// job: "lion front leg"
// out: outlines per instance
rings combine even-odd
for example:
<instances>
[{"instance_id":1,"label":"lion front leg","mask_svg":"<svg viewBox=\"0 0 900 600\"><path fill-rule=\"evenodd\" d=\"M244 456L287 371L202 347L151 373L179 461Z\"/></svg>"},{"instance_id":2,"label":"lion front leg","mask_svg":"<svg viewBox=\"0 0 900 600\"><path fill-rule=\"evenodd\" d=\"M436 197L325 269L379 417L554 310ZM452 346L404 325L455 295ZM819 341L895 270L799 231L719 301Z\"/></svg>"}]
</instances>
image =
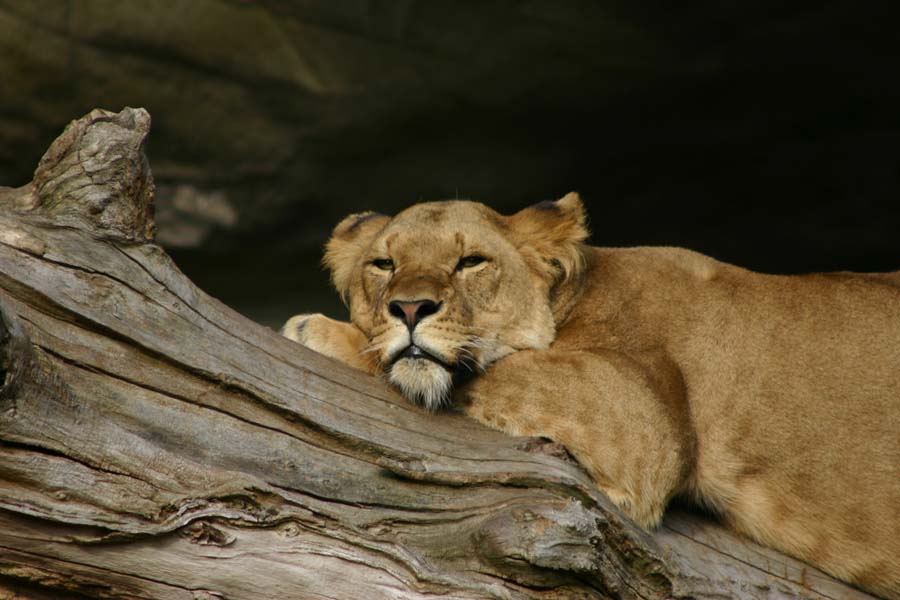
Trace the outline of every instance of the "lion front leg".
<instances>
[{"instance_id":1,"label":"lion front leg","mask_svg":"<svg viewBox=\"0 0 900 600\"><path fill-rule=\"evenodd\" d=\"M361 330L351 323L335 320L317 313L296 315L288 320L282 328L281 333L286 337L322 354L336 359L356 368L373 374L377 373L377 360L371 353L367 352L368 340Z\"/></svg>"},{"instance_id":2,"label":"lion front leg","mask_svg":"<svg viewBox=\"0 0 900 600\"><path fill-rule=\"evenodd\" d=\"M515 435L548 437L566 446L592 476L601 490L631 518L642 527L649 528L659 524L669 499L684 487L691 461L690 437L670 407L656 391L641 367L623 355L581 351L529 350L515 353L490 366L486 373L463 386L457 393L466 414L490 426Z\"/></svg>"}]
</instances>

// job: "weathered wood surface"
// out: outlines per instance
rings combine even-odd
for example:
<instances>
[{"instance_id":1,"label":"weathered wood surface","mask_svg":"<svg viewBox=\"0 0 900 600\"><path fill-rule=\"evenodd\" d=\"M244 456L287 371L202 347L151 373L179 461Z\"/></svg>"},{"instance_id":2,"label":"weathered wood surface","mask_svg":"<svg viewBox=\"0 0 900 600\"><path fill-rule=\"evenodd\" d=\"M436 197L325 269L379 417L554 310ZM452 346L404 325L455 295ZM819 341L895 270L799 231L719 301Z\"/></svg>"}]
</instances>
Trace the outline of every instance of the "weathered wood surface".
<instances>
[{"instance_id":1,"label":"weathered wood surface","mask_svg":"<svg viewBox=\"0 0 900 600\"><path fill-rule=\"evenodd\" d=\"M652 537L623 519L560 448L546 441L502 436L455 414L430 415L408 404L386 385L299 346L246 319L197 289L153 242L152 177L141 149L150 125L145 111L126 109L119 114L96 111L71 125L47 152L28 187L0 191L0 598L366 598L869 598L804 564L731 535L707 518L676 509Z\"/></svg>"}]
</instances>

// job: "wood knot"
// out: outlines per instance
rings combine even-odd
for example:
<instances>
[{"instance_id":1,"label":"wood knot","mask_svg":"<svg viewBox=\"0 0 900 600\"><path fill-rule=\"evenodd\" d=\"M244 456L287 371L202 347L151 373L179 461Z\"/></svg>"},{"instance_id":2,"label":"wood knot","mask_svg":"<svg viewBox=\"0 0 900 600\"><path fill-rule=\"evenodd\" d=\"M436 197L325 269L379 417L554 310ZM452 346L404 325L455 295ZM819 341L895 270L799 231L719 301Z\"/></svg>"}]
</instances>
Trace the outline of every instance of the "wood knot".
<instances>
[{"instance_id":1,"label":"wood knot","mask_svg":"<svg viewBox=\"0 0 900 600\"><path fill-rule=\"evenodd\" d=\"M232 535L222 530L217 528L207 521L194 521L194 522L180 529L179 534L193 544L217 546L227 546L233 543L236 538Z\"/></svg>"},{"instance_id":2,"label":"wood knot","mask_svg":"<svg viewBox=\"0 0 900 600\"><path fill-rule=\"evenodd\" d=\"M526 585L551 585L566 573L575 574L593 574L598 570L596 549L591 541L597 534L593 516L578 501L572 501L563 506L525 507L514 508L486 521L475 535L475 545L480 556L510 577Z\"/></svg>"}]
</instances>

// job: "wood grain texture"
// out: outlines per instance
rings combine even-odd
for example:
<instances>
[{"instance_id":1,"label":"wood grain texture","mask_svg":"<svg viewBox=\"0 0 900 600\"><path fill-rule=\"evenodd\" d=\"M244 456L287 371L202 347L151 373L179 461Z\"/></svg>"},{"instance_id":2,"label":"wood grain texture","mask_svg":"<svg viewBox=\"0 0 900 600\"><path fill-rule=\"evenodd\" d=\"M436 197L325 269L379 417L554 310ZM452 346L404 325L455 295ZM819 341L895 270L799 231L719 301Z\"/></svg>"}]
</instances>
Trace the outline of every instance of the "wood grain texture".
<instances>
[{"instance_id":1,"label":"wood grain texture","mask_svg":"<svg viewBox=\"0 0 900 600\"><path fill-rule=\"evenodd\" d=\"M624 519L555 443L502 436L453 413L430 415L407 403L386 384L310 351L246 319L197 289L152 241L152 176L141 149L150 125L146 111L127 109L117 114L95 111L70 126L41 162L33 184L0 193L0 599L25 598L337 598L868 598L802 563L735 537L703 516L674 510L661 530L650 536Z\"/></svg>"}]
</instances>

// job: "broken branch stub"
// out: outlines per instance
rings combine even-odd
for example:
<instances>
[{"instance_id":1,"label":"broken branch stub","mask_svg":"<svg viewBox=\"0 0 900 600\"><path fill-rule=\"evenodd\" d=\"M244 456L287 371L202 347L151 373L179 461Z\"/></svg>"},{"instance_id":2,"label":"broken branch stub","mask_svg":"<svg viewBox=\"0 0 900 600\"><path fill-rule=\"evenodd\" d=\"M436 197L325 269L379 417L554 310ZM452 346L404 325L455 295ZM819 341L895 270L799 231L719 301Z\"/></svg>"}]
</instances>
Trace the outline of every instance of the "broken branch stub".
<instances>
[{"instance_id":1,"label":"broken branch stub","mask_svg":"<svg viewBox=\"0 0 900 600\"><path fill-rule=\"evenodd\" d=\"M153 240L155 228L153 220L153 180L149 164L142 150L150 128L150 116L145 109L124 108L119 114L97 108L83 118L73 121L53 143L40 160L23 207L44 215L59 224L78 227L99 235L123 241L146 242Z\"/></svg>"}]
</instances>

